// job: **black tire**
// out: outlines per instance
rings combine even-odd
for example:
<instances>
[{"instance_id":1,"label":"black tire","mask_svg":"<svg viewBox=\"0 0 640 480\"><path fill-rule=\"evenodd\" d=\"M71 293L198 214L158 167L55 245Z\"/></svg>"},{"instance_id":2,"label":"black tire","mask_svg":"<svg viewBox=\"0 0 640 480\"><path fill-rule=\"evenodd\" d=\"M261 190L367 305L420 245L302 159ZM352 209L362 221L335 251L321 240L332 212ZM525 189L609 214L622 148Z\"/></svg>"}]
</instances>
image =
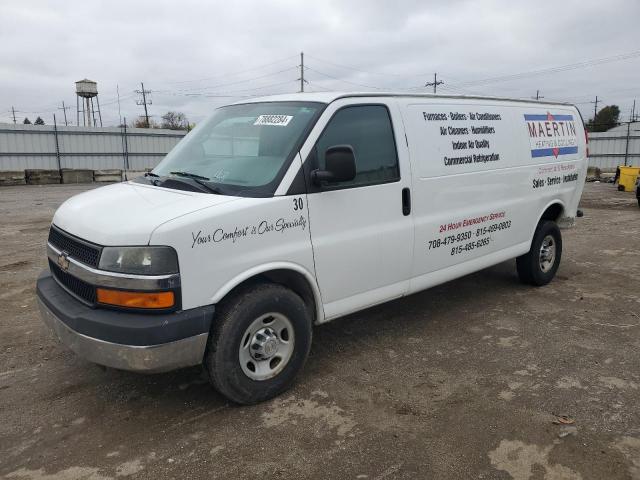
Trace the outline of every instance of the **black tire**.
<instances>
[{"instance_id":1,"label":"black tire","mask_svg":"<svg viewBox=\"0 0 640 480\"><path fill-rule=\"evenodd\" d=\"M560 230L555 222L546 220L541 220L536 229L529 252L517 258L516 261L518 276L523 283L536 286L542 286L548 284L554 277L560 264L562 253L562 239ZM543 243L548 237L552 238L555 249L553 261L545 270L541 265L541 250Z\"/></svg>"},{"instance_id":2,"label":"black tire","mask_svg":"<svg viewBox=\"0 0 640 480\"><path fill-rule=\"evenodd\" d=\"M258 403L274 397L289 388L302 368L308 356L312 338L312 326L311 317L303 300L291 290L281 285L264 283L243 287L219 304L215 316L204 361L211 383L217 391L234 402L245 405ZM254 321L264 315L273 312L286 316L292 325L294 338L293 351L285 366L276 376L263 380L254 380L244 373L240 363L239 352L243 337Z\"/></svg>"}]
</instances>

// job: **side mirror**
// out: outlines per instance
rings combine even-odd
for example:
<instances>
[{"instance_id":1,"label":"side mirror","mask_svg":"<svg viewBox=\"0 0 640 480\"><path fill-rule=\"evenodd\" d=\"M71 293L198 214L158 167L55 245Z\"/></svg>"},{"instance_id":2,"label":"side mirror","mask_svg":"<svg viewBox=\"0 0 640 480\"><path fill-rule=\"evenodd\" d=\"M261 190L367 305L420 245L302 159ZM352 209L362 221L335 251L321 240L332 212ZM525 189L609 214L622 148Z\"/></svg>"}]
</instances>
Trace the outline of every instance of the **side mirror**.
<instances>
[{"instance_id":1,"label":"side mirror","mask_svg":"<svg viewBox=\"0 0 640 480\"><path fill-rule=\"evenodd\" d=\"M330 182L341 182L353 180L356 175L356 170L355 155L353 149L350 145L337 145L327 149L325 153L325 170L314 170L312 173L312 180L316 185L320 185L323 181Z\"/></svg>"}]
</instances>

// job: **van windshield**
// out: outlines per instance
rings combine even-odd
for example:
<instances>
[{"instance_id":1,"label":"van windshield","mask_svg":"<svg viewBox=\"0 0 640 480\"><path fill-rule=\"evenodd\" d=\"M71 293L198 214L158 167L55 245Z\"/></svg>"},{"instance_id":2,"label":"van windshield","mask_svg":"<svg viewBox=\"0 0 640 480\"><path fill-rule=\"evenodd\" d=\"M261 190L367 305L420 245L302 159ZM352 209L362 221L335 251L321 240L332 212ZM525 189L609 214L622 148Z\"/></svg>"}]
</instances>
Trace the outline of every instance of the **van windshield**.
<instances>
[{"instance_id":1,"label":"van windshield","mask_svg":"<svg viewBox=\"0 0 640 480\"><path fill-rule=\"evenodd\" d=\"M272 195L291 160L298 150L302 141L323 109L324 104L308 102L264 102L228 106L217 109L214 114L186 136L161 162L152 172L158 176L189 177L205 183L218 193L231 195L260 196Z\"/></svg>"}]
</instances>

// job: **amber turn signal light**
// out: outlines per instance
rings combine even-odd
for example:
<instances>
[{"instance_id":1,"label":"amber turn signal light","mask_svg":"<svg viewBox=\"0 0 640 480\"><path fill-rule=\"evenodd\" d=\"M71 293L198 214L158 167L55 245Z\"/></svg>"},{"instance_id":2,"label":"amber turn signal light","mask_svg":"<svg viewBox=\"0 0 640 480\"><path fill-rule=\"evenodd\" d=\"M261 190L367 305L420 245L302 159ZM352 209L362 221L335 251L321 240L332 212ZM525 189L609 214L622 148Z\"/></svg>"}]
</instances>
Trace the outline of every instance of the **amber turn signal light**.
<instances>
[{"instance_id":1,"label":"amber turn signal light","mask_svg":"<svg viewBox=\"0 0 640 480\"><path fill-rule=\"evenodd\" d=\"M158 309L163 309L175 306L175 297L173 291L157 292L138 292L114 290L99 288L97 290L97 299L98 303L109 305L131 308Z\"/></svg>"}]
</instances>

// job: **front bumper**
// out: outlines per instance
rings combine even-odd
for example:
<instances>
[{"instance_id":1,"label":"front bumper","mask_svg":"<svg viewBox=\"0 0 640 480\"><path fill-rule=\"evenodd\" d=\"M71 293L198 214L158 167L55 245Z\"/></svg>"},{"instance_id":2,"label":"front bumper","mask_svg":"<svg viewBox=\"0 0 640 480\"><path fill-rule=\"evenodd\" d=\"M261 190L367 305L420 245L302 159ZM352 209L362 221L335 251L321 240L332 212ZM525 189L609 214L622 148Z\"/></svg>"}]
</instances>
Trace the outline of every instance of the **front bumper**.
<instances>
[{"instance_id":1,"label":"front bumper","mask_svg":"<svg viewBox=\"0 0 640 480\"><path fill-rule=\"evenodd\" d=\"M208 306L166 314L147 314L113 311L88 307L70 295L58 285L48 270L44 270L37 282L37 298L43 321L67 347L83 358L95 363L118 369L150 373L167 371L200 364L203 359L215 306Z\"/></svg>"}]
</instances>

